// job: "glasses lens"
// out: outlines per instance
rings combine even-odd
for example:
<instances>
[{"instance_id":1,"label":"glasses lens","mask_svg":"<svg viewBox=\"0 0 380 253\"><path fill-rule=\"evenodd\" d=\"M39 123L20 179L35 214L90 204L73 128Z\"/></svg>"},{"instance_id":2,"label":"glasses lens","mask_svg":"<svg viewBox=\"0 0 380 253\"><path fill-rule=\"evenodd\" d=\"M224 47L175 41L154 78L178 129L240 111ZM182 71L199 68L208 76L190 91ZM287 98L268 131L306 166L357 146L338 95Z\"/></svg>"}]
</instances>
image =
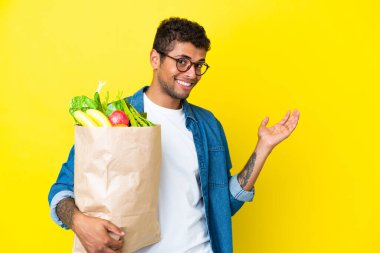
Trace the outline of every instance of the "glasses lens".
<instances>
[{"instance_id":1,"label":"glasses lens","mask_svg":"<svg viewBox=\"0 0 380 253\"><path fill-rule=\"evenodd\" d=\"M192 67L193 63L188 59L184 58L179 58L181 59L177 59L177 69L182 72L186 72L187 71ZM194 66L196 75L203 75L206 71L208 67L205 63L201 62L199 63L194 63Z\"/></svg>"},{"instance_id":2,"label":"glasses lens","mask_svg":"<svg viewBox=\"0 0 380 253\"><path fill-rule=\"evenodd\" d=\"M191 66L191 62L188 59L184 58L179 58L181 59L177 59L177 66L178 70L183 72L187 71L190 67Z\"/></svg>"},{"instance_id":3,"label":"glasses lens","mask_svg":"<svg viewBox=\"0 0 380 253\"><path fill-rule=\"evenodd\" d=\"M197 68L197 74L202 75L206 72L207 68L207 67L203 62L202 64L198 64L199 68L200 66L199 71L197 67L196 70Z\"/></svg>"}]
</instances>

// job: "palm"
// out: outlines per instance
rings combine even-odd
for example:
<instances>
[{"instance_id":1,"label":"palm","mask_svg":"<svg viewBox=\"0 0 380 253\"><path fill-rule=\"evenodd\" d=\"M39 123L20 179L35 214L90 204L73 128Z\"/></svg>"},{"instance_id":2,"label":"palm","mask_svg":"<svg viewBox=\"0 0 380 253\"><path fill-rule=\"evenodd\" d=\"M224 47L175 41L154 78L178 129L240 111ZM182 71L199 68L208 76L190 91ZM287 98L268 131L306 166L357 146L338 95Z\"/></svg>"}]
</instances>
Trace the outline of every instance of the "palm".
<instances>
[{"instance_id":1,"label":"palm","mask_svg":"<svg viewBox=\"0 0 380 253\"><path fill-rule=\"evenodd\" d=\"M290 111L288 111L283 119L279 122L273 126L268 128L266 125L267 125L269 121L268 117L263 120L259 128L258 134L260 139L272 147L274 147L289 136L294 130L297 125L299 118L300 114L298 110L294 110L293 114L290 117Z\"/></svg>"}]
</instances>

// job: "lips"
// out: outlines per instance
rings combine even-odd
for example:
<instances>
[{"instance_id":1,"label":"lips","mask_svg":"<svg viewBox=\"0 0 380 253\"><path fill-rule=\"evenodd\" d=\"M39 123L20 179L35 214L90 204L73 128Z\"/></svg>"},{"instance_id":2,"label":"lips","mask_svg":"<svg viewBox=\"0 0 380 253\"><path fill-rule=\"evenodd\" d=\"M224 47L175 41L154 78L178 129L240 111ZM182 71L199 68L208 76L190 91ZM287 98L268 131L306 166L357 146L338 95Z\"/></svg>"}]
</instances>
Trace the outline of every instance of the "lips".
<instances>
[{"instance_id":1,"label":"lips","mask_svg":"<svg viewBox=\"0 0 380 253\"><path fill-rule=\"evenodd\" d=\"M195 82L187 81L188 80L184 81L186 80L175 79L176 83L180 85L182 88L187 89L191 89L191 88Z\"/></svg>"},{"instance_id":2,"label":"lips","mask_svg":"<svg viewBox=\"0 0 380 253\"><path fill-rule=\"evenodd\" d=\"M181 80L176 80L178 84L179 83L180 84L188 87L191 86L191 83L186 82Z\"/></svg>"}]
</instances>

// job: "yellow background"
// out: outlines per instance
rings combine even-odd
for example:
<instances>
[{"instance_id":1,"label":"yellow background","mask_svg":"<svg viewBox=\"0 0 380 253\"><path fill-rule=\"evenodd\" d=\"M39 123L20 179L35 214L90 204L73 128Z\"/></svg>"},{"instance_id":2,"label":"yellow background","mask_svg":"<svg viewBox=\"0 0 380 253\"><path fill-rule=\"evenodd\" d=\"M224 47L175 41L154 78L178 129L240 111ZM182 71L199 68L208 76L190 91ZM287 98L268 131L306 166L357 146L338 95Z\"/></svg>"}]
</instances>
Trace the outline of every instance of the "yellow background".
<instances>
[{"instance_id":1,"label":"yellow background","mask_svg":"<svg viewBox=\"0 0 380 253\"><path fill-rule=\"evenodd\" d=\"M234 252L284 253L313 252L380 252L379 234L380 220L380 167L378 150L379 136L379 47L380 3L374 0L350 1L311 0L203 1L61 1L43 0L37 1L1 0L0 5L0 123L1 157L0 191L1 197L0 221L2 232L1 252L71 252L73 233L63 230L50 221L47 197L50 186L55 180L73 142L73 121L68 112L70 98L76 95L92 95L99 80L107 80L106 89L114 96L120 89L128 96L151 81L152 73L148 58L157 26L162 19L172 16L179 16L195 20L204 26L212 42L212 48L206 58L211 68L193 92L189 101L212 110L223 123L229 142L234 174L240 170L253 150L257 137L257 126L266 115L270 117L270 124L279 121L288 109L298 108L301 112L300 122L294 134L272 152L256 185L256 195L253 203L246 204L233 219Z\"/></svg>"}]
</instances>

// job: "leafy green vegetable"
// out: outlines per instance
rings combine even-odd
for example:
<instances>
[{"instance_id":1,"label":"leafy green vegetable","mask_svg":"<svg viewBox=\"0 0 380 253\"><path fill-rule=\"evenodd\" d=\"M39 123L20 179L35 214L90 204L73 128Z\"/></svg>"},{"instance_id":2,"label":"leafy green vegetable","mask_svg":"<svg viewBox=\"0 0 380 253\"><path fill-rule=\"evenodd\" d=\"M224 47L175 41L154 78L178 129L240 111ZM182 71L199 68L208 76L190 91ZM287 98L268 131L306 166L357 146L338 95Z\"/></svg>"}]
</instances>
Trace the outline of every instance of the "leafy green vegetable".
<instances>
[{"instance_id":1,"label":"leafy green vegetable","mask_svg":"<svg viewBox=\"0 0 380 253\"><path fill-rule=\"evenodd\" d=\"M110 116L106 114L107 109L109 102L109 91L107 91L106 96L102 104L102 111L108 116Z\"/></svg>"},{"instance_id":2,"label":"leafy green vegetable","mask_svg":"<svg viewBox=\"0 0 380 253\"><path fill-rule=\"evenodd\" d=\"M107 104L107 106L104 111L104 112L107 116L107 117L111 115L115 110L121 110L121 111L123 110L122 107L120 100L118 100Z\"/></svg>"},{"instance_id":3,"label":"leafy green vegetable","mask_svg":"<svg viewBox=\"0 0 380 253\"><path fill-rule=\"evenodd\" d=\"M102 111L103 111L102 105L100 99L99 93L97 90L94 95L94 101L97 107L96 109Z\"/></svg>"},{"instance_id":4,"label":"leafy green vegetable","mask_svg":"<svg viewBox=\"0 0 380 253\"><path fill-rule=\"evenodd\" d=\"M72 99L70 103L70 107L69 111L72 116L75 111L80 110L84 112L89 109L96 109L98 108L98 104L93 100L89 98L86 96L77 96L73 98Z\"/></svg>"}]
</instances>

